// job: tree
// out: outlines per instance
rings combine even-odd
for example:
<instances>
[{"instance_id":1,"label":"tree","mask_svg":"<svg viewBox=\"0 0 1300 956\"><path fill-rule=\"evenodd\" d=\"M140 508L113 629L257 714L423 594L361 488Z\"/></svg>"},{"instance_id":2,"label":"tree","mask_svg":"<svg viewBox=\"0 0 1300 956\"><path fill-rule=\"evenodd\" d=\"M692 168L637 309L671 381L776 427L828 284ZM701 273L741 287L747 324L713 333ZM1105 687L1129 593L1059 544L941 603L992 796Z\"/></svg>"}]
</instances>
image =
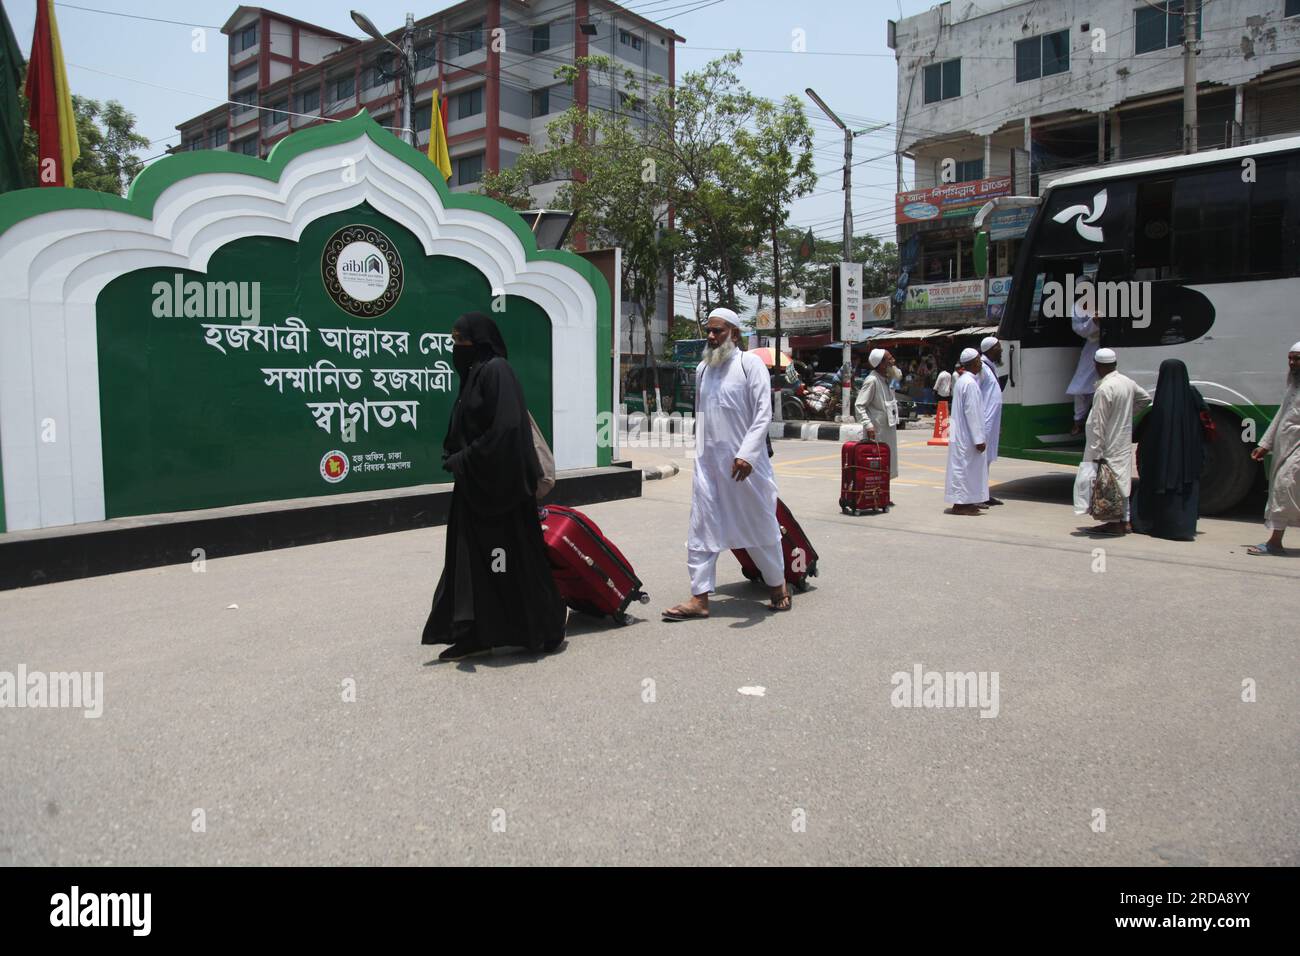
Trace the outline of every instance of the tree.
<instances>
[{"instance_id":1,"label":"tree","mask_svg":"<svg viewBox=\"0 0 1300 956\"><path fill-rule=\"evenodd\" d=\"M73 183L74 187L123 195L143 165L135 151L149 147L149 140L135 131L135 117L116 100L105 102L74 95L73 100L80 154L73 166ZM23 147L24 186L38 187L38 144L35 132L25 123ZM25 94L25 66L20 107L25 118L28 114L29 102Z\"/></svg>"}]
</instances>

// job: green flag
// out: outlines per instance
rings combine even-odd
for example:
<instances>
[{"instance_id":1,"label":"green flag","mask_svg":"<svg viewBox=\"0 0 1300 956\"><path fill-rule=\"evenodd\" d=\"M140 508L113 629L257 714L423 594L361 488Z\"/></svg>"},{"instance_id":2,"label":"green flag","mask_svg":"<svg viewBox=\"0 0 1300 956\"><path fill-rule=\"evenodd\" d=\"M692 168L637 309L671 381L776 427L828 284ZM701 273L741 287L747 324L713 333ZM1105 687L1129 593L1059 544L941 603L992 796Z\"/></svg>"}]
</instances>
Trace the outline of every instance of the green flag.
<instances>
[{"instance_id":1,"label":"green flag","mask_svg":"<svg viewBox=\"0 0 1300 956\"><path fill-rule=\"evenodd\" d=\"M20 89L24 60L1 1L0 3L0 193L24 187L24 180L21 162L24 125L20 99Z\"/></svg>"},{"instance_id":2,"label":"green flag","mask_svg":"<svg viewBox=\"0 0 1300 956\"><path fill-rule=\"evenodd\" d=\"M815 241L811 227L802 241L797 253L797 258L802 261L807 261L811 259L813 255L815 246Z\"/></svg>"}]
</instances>

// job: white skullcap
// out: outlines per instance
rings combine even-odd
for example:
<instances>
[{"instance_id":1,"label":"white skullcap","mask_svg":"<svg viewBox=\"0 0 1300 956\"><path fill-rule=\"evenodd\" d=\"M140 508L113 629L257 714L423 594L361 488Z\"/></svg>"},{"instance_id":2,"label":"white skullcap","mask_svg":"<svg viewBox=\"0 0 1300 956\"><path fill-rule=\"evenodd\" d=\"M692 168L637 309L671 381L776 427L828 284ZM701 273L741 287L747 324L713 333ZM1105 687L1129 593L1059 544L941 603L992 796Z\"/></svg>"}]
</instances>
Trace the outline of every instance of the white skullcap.
<instances>
[{"instance_id":1,"label":"white skullcap","mask_svg":"<svg viewBox=\"0 0 1300 956\"><path fill-rule=\"evenodd\" d=\"M1107 365L1116 363L1117 359L1115 351L1109 348L1100 348L1095 355L1095 362L1099 364Z\"/></svg>"},{"instance_id":2,"label":"white skullcap","mask_svg":"<svg viewBox=\"0 0 1300 956\"><path fill-rule=\"evenodd\" d=\"M738 316L733 310L723 307L719 307L712 310L707 319L720 318L734 327L740 328L740 321Z\"/></svg>"},{"instance_id":3,"label":"white skullcap","mask_svg":"<svg viewBox=\"0 0 1300 956\"><path fill-rule=\"evenodd\" d=\"M966 348L960 355L960 364L965 365L975 360L980 356L976 349L972 348Z\"/></svg>"},{"instance_id":4,"label":"white skullcap","mask_svg":"<svg viewBox=\"0 0 1300 956\"><path fill-rule=\"evenodd\" d=\"M871 367L875 368L882 362L885 355L885 350L878 348L872 350L868 356L868 361Z\"/></svg>"},{"instance_id":5,"label":"white skullcap","mask_svg":"<svg viewBox=\"0 0 1300 956\"><path fill-rule=\"evenodd\" d=\"M1300 353L1300 341L1298 341L1294 344L1293 344L1289 350L1289 353Z\"/></svg>"},{"instance_id":6,"label":"white skullcap","mask_svg":"<svg viewBox=\"0 0 1300 956\"><path fill-rule=\"evenodd\" d=\"M999 340L993 336L988 336L981 341L979 349L983 353L987 353L993 346L997 345Z\"/></svg>"}]
</instances>

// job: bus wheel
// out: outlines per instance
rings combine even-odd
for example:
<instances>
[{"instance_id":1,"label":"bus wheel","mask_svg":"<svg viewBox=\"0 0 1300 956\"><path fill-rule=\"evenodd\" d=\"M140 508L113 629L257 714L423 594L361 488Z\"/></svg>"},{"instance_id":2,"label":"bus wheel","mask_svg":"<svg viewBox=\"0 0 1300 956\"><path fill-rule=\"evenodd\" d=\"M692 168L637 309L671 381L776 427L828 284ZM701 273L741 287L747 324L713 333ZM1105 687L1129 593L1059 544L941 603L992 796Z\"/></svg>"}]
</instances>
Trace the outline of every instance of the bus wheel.
<instances>
[{"instance_id":1,"label":"bus wheel","mask_svg":"<svg viewBox=\"0 0 1300 956\"><path fill-rule=\"evenodd\" d=\"M1232 508L1248 494L1255 479L1259 465L1250 458L1251 445L1240 439L1241 423L1238 417L1215 408L1210 411L1216 426L1214 440L1206 443L1206 462L1201 481L1199 512L1204 515L1219 514Z\"/></svg>"}]
</instances>

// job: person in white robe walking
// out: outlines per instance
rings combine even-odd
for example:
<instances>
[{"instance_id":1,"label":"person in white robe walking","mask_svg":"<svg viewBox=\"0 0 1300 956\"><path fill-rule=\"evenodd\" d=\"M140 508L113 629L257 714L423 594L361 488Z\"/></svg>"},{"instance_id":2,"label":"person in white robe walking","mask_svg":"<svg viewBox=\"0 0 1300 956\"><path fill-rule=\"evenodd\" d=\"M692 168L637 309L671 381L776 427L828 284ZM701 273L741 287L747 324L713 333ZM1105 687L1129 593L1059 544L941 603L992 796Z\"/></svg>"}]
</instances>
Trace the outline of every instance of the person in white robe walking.
<instances>
[{"instance_id":1,"label":"person in white robe walking","mask_svg":"<svg viewBox=\"0 0 1300 956\"><path fill-rule=\"evenodd\" d=\"M1300 340L1289 349L1287 386L1277 413L1251 456L1261 462L1270 453L1273 457L1265 515L1265 526L1271 533L1266 543L1249 547L1247 552L1253 555L1282 555L1286 553L1281 544L1286 527L1300 527Z\"/></svg>"},{"instance_id":2,"label":"person in white robe walking","mask_svg":"<svg viewBox=\"0 0 1300 956\"><path fill-rule=\"evenodd\" d=\"M1113 471L1126 500L1126 520L1108 522L1083 530L1092 534L1119 536L1127 532L1129 507L1127 500L1131 493L1132 469L1133 421L1135 416L1153 403L1150 394L1132 380L1117 371L1118 357L1111 348L1097 350L1095 357L1096 390L1086 424L1084 462L1106 462Z\"/></svg>"},{"instance_id":3,"label":"person in white robe walking","mask_svg":"<svg viewBox=\"0 0 1300 956\"><path fill-rule=\"evenodd\" d=\"M950 513L957 515L982 515L979 505L988 500L988 468L983 458L987 448L983 410L978 377L982 366L979 354L975 348L967 348L961 353L960 370L954 381L952 410L945 483L945 502L952 505Z\"/></svg>"},{"instance_id":4,"label":"person in white robe walking","mask_svg":"<svg viewBox=\"0 0 1300 956\"><path fill-rule=\"evenodd\" d=\"M678 621L709 617L709 593L715 589L717 555L725 550L746 548L770 591L770 611L785 611L791 608L791 597L786 586L780 528L776 519L777 485L766 448L771 409L768 369L761 359L740 349L739 317L730 309L716 308L709 315L704 356L696 371L696 441L688 543L688 562L692 599L664 610L665 620Z\"/></svg>"},{"instance_id":5,"label":"person in white robe walking","mask_svg":"<svg viewBox=\"0 0 1300 956\"><path fill-rule=\"evenodd\" d=\"M984 418L986 442L985 462L988 467L998 458L1003 399L1002 389L997 374L997 367L1001 360L1002 351L1000 342L996 337L988 336L980 342L982 369L979 380ZM990 494L985 506L1003 505L1003 501L994 497ZM988 482L991 486L991 475Z\"/></svg>"},{"instance_id":6,"label":"person in white robe walking","mask_svg":"<svg viewBox=\"0 0 1300 956\"><path fill-rule=\"evenodd\" d=\"M897 430L899 419L898 404L895 394L890 385L892 370L897 366L894 357L887 350L876 348L869 353L868 361L872 368L857 396L854 406L858 421L864 426L864 437L869 441L878 441L890 446L890 478L897 478L899 473Z\"/></svg>"}]
</instances>

